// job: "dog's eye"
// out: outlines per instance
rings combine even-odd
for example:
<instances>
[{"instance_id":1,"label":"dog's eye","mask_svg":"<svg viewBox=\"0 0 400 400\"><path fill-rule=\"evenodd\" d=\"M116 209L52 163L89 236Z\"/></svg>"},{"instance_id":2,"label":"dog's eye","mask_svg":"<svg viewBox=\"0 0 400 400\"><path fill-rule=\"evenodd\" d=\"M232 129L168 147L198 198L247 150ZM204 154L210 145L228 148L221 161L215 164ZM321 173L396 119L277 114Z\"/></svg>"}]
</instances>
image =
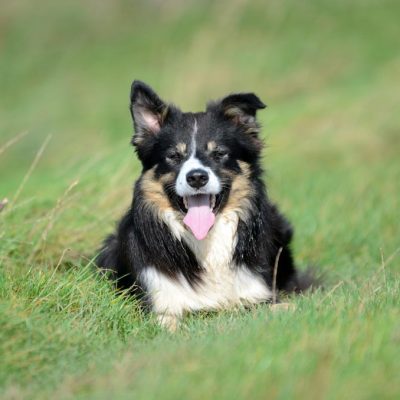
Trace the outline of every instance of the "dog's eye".
<instances>
[{"instance_id":1,"label":"dog's eye","mask_svg":"<svg viewBox=\"0 0 400 400\"><path fill-rule=\"evenodd\" d=\"M166 156L167 161L173 164L178 164L180 163L182 159L182 155L178 152L173 151L173 152L168 153Z\"/></svg>"},{"instance_id":2,"label":"dog's eye","mask_svg":"<svg viewBox=\"0 0 400 400\"><path fill-rule=\"evenodd\" d=\"M223 149L216 149L218 150L214 151L212 155L215 161L219 162L226 159L228 155L228 154L227 150Z\"/></svg>"}]
</instances>

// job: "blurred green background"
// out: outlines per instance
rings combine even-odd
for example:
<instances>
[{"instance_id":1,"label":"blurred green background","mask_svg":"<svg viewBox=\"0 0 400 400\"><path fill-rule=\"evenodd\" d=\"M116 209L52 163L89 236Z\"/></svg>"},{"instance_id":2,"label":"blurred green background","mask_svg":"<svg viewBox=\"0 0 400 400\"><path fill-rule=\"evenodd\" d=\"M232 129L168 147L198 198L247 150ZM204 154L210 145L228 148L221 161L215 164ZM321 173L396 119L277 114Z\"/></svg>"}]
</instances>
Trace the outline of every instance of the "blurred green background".
<instances>
[{"instance_id":1,"label":"blurred green background","mask_svg":"<svg viewBox=\"0 0 400 400\"><path fill-rule=\"evenodd\" d=\"M316 1L306 2L284 1L133 1L73 1L63 2L18 0L1 4L0 69L0 132L2 145L24 131L28 135L0 155L1 195L12 200L46 136L53 136L18 197L33 202L53 201L64 193L72 181L80 180L75 196L82 194L79 204L81 219L99 220L98 230L109 230L111 219L129 205L131 179L138 175L138 165L128 144L132 130L128 106L129 85L134 78L141 79L153 86L162 97L179 105L185 110L202 110L207 101L235 91L255 91L270 107L260 115L268 145L265 165L271 176L271 191L289 213L309 216L303 230L316 225L318 215L334 197L338 205L357 208L360 192L351 199L352 181L358 181L361 188L368 185L369 169L399 153L399 120L396 116L399 96L398 4L394 1ZM393 164L371 190L378 196L390 185L397 185L398 170ZM301 198L303 191L312 195L311 201Z\"/></svg>"},{"instance_id":2,"label":"blurred green background","mask_svg":"<svg viewBox=\"0 0 400 400\"><path fill-rule=\"evenodd\" d=\"M1 90L1 133L3 141L22 131L30 131L30 135L7 161L22 169L28 165L28 156L49 132L54 135L50 149L55 151L43 158L43 162L54 166L72 159L87 159L90 149L106 148L128 140L132 125L127 111L129 87L135 77L150 83L161 95L181 105L184 110L201 109L207 100L233 91L252 90L257 92L271 108L262 116L271 135L296 134L296 146L313 137L325 135L327 140L338 141L345 134L351 143L361 136L364 143L387 132L395 136L397 126L394 117L398 85L399 49L398 42L397 1L317 1L305 2L283 1L154 1L76 1L60 2L19 0L14 2L1 2L1 53L0 68Z\"/></svg>"},{"instance_id":3,"label":"blurred green background","mask_svg":"<svg viewBox=\"0 0 400 400\"><path fill-rule=\"evenodd\" d=\"M0 214L0 297L3 302L0 342L5 346L0 381L9 397L53 397L59 393L107 399L107 395L129 396L133 382L141 396L200 398L201 389L219 398L265 398L267 391L273 398L308 397L396 398L400 389L395 377L399 369L399 269L400 123L399 112L400 90L399 1L386 0L297 0L166 1L100 1L0 0L0 198L11 201ZM132 183L141 171L129 142L133 129L128 109L130 84L134 78L147 82L165 99L188 111L202 110L208 100L239 91L254 91L269 107L259 115L266 144L264 163L270 193L293 222L296 230L294 248L300 268L313 263L324 276L328 294L297 300L300 311L294 316L272 318L264 334L264 312L239 317L232 314L189 320L187 330L172 339L132 314L133 304L122 304L93 277L78 275L131 200ZM140 370L140 380L129 381L129 374L112 381L113 369ZM140 343L139 355L120 362L122 348L136 351L132 338ZM262 364L244 378L254 359ZM219 360L224 359L225 375L220 375ZM259 346L249 346L246 337L252 338ZM198 385L200 392L193 394L190 385ZM362 338L352 336L356 332L365 332ZM159 359L166 346L172 349Z\"/></svg>"}]
</instances>

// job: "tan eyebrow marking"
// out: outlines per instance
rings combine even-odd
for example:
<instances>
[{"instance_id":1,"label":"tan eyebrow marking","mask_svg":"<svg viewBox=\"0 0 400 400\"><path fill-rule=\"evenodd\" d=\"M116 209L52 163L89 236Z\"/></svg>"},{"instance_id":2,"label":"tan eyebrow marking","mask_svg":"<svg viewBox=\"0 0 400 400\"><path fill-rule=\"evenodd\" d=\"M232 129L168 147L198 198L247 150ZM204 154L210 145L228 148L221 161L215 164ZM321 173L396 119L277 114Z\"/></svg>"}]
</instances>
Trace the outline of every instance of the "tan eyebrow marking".
<instances>
[{"instance_id":1,"label":"tan eyebrow marking","mask_svg":"<svg viewBox=\"0 0 400 400\"><path fill-rule=\"evenodd\" d=\"M187 147L188 146L184 143L181 142L176 145L176 148L181 154L186 155Z\"/></svg>"},{"instance_id":2,"label":"tan eyebrow marking","mask_svg":"<svg viewBox=\"0 0 400 400\"><path fill-rule=\"evenodd\" d=\"M217 147L217 145L215 141L211 141L207 143L207 150L210 152L214 151Z\"/></svg>"}]
</instances>

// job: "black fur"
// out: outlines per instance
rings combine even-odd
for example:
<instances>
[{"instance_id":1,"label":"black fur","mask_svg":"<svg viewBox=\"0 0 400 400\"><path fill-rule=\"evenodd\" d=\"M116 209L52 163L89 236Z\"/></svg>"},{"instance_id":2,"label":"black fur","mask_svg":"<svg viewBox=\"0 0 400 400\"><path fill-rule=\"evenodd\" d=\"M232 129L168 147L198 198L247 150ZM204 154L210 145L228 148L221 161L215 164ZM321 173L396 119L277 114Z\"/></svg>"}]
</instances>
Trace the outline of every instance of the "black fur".
<instances>
[{"instance_id":1,"label":"black fur","mask_svg":"<svg viewBox=\"0 0 400 400\"><path fill-rule=\"evenodd\" d=\"M211 168L224 183L223 188L216 200L215 213L223 212L231 194L232 180L243 172L240 161L248 164L250 171L249 180L252 186L248 219L239 221L237 232L238 239L233 258L237 264L243 264L263 278L269 287L273 287L273 270L278 251L282 247L277 274L276 286L279 290L296 291L301 289L290 248L293 231L287 220L269 200L262 178L260 162L261 141L258 136L258 124L255 118L257 110L266 107L255 94L235 94L208 105L206 112L198 113L184 113L174 106L165 104L150 87L136 80L132 86L130 108L134 123L135 134L132 140L143 166L142 175L136 183L131 207L122 219L115 234L106 239L97 259L98 266L110 272L120 288L130 289L132 293L145 300L146 289L141 281L140 273L148 264L173 279L181 272L192 287L202 280L203 268L192 251L186 243L177 239L148 203L143 185L145 173L153 168L156 181L169 173L177 175L184 159L182 155L171 153L173 146L180 142L189 144L193 120L198 121L198 151L195 156L205 165ZM163 183L164 194L172 208L179 212L184 212L184 204L172 185ZM217 143L217 150L210 154L204 150L211 139Z\"/></svg>"}]
</instances>

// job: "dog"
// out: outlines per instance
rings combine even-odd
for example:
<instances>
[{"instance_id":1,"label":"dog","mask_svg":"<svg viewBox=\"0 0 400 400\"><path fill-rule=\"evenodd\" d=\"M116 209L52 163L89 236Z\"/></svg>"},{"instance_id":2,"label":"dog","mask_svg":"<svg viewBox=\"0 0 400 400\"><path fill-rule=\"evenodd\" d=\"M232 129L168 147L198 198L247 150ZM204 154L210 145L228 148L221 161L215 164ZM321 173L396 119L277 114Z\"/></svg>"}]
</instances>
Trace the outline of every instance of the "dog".
<instances>
[{"instance_id":1,"label":"dog","mask_svg":"<svg viewBox=\"0 0 400 400\"><path fill-rule=\"evenodd\" d=\"M162 325L174 330L185 313L200 310L215 310L273 302L275 291L296 292L308 287L296 269L290 247L293 231L291 225L267 196L260 159L263 145L256 113L267 106L253 93L230 94L221 100L208 103L205 112L183 112L174 105L166 103L146 83L134 81L131 88L130 107L134 128L132 143L142 164L142 174L135 184L131 207L120 222L116 232L105 240L96 261L97 265L104 271L109 271L119 288L126 289L140 300L145 309L153 311Z\"/></svg>"}]
</instances>

